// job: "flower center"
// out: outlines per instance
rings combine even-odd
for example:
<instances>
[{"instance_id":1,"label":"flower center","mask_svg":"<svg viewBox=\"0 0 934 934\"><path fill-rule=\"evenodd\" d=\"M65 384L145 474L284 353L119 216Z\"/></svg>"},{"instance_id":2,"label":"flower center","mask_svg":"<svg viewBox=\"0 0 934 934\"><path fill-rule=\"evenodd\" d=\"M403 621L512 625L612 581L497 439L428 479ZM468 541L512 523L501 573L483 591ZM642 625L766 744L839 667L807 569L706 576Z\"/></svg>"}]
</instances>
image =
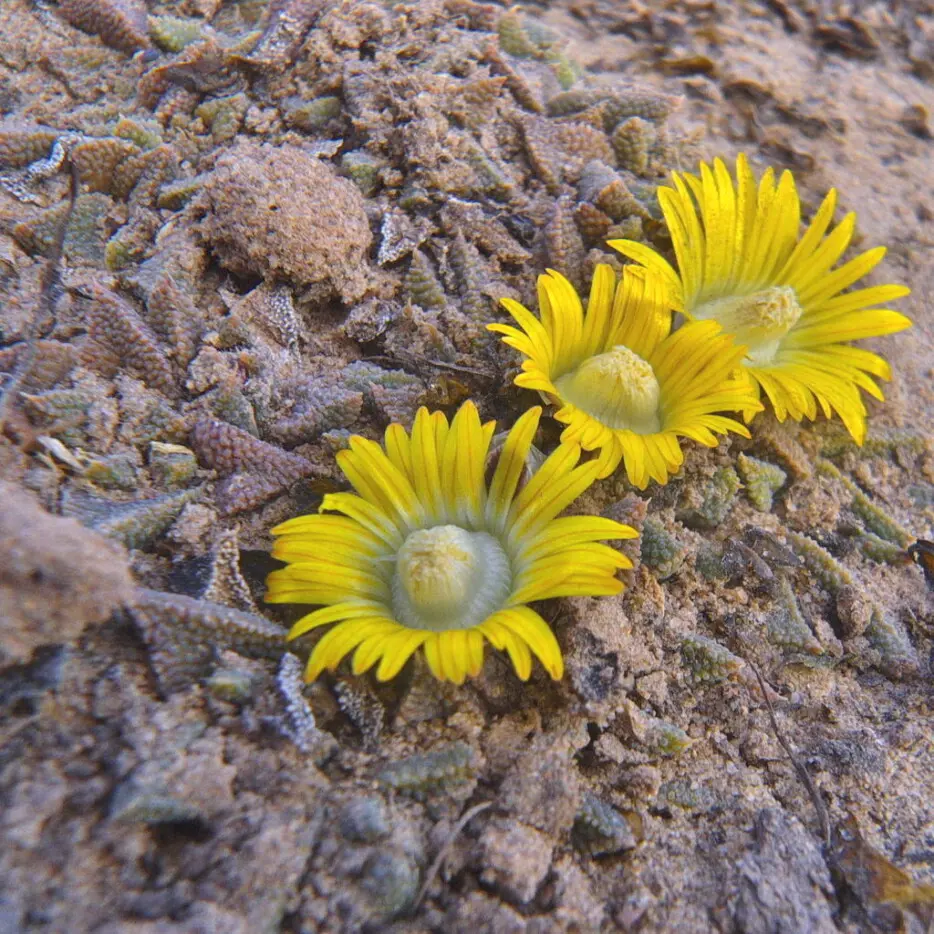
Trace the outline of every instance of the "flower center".
<instances>
[{"instance_id":1,"label":"flower center","mask_svg":"<svg viewBox=\"0 0 934 934\"><path fill-rule=\"evenodd\" d=\"M396 618L408 628L436 631L473 628L502 607L512 588L512 573L509 558L498 540L484 531L473 532L454 525L445 525L411 532L399 550L392 582L392 602Z\"/></svg>"},{"instance_id":2,"label":"flower center","mask_svg":"<svg viewBox=\"0 0 934 934\"><path fill-rule=\"evenodd\" d=\"M708 301L692 311L694 319L714 319L721 325L725 332L735 334L737 344L744 344L748 346L747 358L755 364L767 364L773 360L783 338L796 324L803 312L794 289L788 286L776 286L743 296L732 296Z\"/></svg>"},{"instance_id":3,"label":"flower center","mask_svg":"<svg viewBox=\"0 0 934 934\"><path fill-rule=\"evenodd\" d=\"M619 430L627 429L639 434L653 434L661 429L661 419L659 414L660 388L652 367L648 362L627 347L620 345L607 352L589 358L574 370L560 377L555 383L561 397L608 427Z\"/></svg>"}]
</instances>

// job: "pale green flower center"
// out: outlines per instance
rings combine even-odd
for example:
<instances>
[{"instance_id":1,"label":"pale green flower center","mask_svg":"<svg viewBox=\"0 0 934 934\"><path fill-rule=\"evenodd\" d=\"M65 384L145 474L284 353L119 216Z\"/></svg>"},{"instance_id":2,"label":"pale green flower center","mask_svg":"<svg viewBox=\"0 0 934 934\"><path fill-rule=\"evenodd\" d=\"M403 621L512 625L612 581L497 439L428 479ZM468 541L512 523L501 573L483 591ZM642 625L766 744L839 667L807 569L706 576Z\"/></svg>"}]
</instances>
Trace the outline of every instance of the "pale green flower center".
<instances>
[{"instance_id":1,"label":"pale green flower center","mask_svg":"<svg viewBox=\"0 0 934 934\"><path fill-rule=\"evenodd\" d=\"M392 600L394 613L399 622L410 628L434 631L442 631L474 628L502 607L512 588L512 572L509 558L499 541L487 532L467 530L455 525L445 525L411 532L399 550L392 580Z\"/></svg>"},{"instance_id":2,"label":"pale green flower center","mask_svg":"<svg viewBox=\"0 0 934 934\"><path fill-rule=\"evenodd\" d=\"M657 433L661 427L660 408L660 387L651 365L643 358L625 346L616 346L610 351L588 358L574 370L560 377L555 383L561 397L606 426L618 430L627 429L642 435Z\"/></svg>"},{"instance_id":3,"label":"pale green flower center","mask_svg":"<svg viewBox=\"0 0 934 934\"><path fill-rule=\"evenodd\" d=\"M803 312L794 289L788 286L776 286L743 296L732 296L710 300L691 311L694 319L712 319L720 323L725 332L735 335L736 343L748 346L747 357L754 364L768 364L774 359L783 339L799 320Z\"/></svg>"}]
</instances>

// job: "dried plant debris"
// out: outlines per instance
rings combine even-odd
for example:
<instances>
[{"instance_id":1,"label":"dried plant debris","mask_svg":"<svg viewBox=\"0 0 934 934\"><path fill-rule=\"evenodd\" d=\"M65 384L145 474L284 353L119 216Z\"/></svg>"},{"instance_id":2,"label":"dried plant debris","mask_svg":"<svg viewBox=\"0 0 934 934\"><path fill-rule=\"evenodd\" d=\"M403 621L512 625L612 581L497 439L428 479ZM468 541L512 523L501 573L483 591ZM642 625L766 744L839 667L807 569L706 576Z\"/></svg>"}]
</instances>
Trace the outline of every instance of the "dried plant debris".
<instances>
[{"instance_id":1,"label":"dried plant debris","mask_svg":"<svg viewBox=\"0 0 934 934\"><path fill-rule=\"evenodd\" d=\"M324 7L322 0L282 0L272 4L262 34L249 51L248 60L257 64L278 68L287 64L295 53L299 44Z\"/></svg>"},{"instance_id":2,"label":"dried plant debris","mask_svg":"<svg viewBox=\"0 0 934 934\"><path fill-rule=\"evenodd\" d=\"M291 290L284 286L262 284L241 297L231 292L222 292L221 296L230 311L223 324L221 334L221 346L246 343L259 337L266 339L281 348L292 349L298 343L301 327Z\"/></svg>"},{"instance_id":3,"label":"dried plant debris","mask_svg":"<svg viewBox=\"0 0 934 934\"><path fill-rule=\"evenodd\" d=\"M380 229L380 244L377 256L377 264L383 266L393 263L417 249L430 235L432 227L423 219L412 219L402 211L390 211L385 214Z\"/></svg>"},{"instance_id":4,"label":"dried plant debris","mask_svg":"<svg viewBox=\"0 0 934 934\"><path fill-rule=\"evenodd\" d=\"M317 728L315 719L310 707L302 693L304 685L303 666L299 659L287 651L282 656L276 675L276 686L284 711L282 723L283 732L304 753L312 754L316 761L323 761L333 753L336 745L332 737L323 733Z\"/></svg>"},{"instance_id":5,"label":"dried plant debris","mask_svg":"<svg viewBox=\"0 0 934 934\"><path fill-rule=\"evenodd\" d=\"M911 929L905 926L913 915L923 926L929 926L934 915L934 885L918 884L909 873L895 865L865 839L856 818L851 814L835 829L832 844L833 863L843 878L858 907L869 914L869 921L885 930Z\"/></svg>"},{"instance_id":6,"label":"dried plant debris","mask_svg":"<svg viewBox=\"0 0 934 934\"><path fill-rule=\"evenodd\" d=\"M747 526L743 532L742 541L773 569L794 568L801 568L805 562L786 544L780 541L772 531L754 526Z\"/></svg>"},{"instance_id":7,"label":"dried plant debris","mask_svg":"<svg viewBox=\"0 0 934 934\"><path fill-rule=\"evenodd\" d=\"M747 544L748 538L744 536L744 540L730 539L719 552L715 546L707 546L703 558L698 554L698 567L709 564L712 577L724 576L731 581L743 580L757 589L761 589L773 594L776 592L776 575L771 562L765 559L757 549Z\"/></svg>"},{"instance_id":8,"label":"dried plant debris","mask_svg":"<svg viewBox=\"0 0 934 934\"><path fill-rule=\"evenodd\" d=\"M386 715L386 708L369 685L366 679L357 677L342 677L335 680L333 689L339 708L360 733L367 748L374 748L382 732Z\"/></svg>"},{"instance_id":9,"label":"dried plant debris","mask_svg":"<svg viewBox=\"0 0 934 934\"><path fill-rule=\"evenodd\" d=\"M222 530L217 536L211 557L212 561L210 575L207 585L201 596L207 600L219 603L252 613L258 612L249 587L240 572L240 552L237 528Z\"/></svg>"}]
</instances>

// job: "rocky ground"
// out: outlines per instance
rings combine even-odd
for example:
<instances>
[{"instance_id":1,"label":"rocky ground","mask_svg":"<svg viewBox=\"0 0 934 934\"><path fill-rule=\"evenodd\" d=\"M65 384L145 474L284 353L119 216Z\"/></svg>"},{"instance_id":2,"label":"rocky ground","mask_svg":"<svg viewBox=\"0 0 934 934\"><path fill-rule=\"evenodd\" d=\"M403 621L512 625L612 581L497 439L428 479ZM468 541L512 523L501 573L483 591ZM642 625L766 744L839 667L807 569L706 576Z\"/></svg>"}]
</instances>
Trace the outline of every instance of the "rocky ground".
<instances>
[{"instance_id":1,"label":"rocky ground","mask_svg":"<svg viewBox=\"0 0 934 934\"><path fill-rule=\"evenodd\" d=\"M7 0L0 10L0 609L0 932L526 932L926 932L934 922L933 603L921 569L904 552L934 521L932 430L932 141L934 10L915 4L579 0L514 9L470 0L222 2L218 0ZM689 452L684 472L667 486L636 493L618 476L595 486L580 505L639 526L629 590L619 598L555 601L543 607L566 654L566 679L518 682L506 661L490 653L481 677L461 688L438 685L418 662L387 686L341 674L301 689L300 662L281 647L292 609L262 606L272 525L314 507L342 481L332 458L351 432L373 435L424 405L451 411L466 397L507 425L533 400L509 388L517 359L484 329L504 295L534 304L534 274L549 265L584 285L595 262L617 262L603 241L621 234L668 247L654 192L668 170L743 151L755 165L793 169L808 212L835 186L843 209L859 211L859 245L891 248L872 282L906 282L914 330L876 342L895 370L885 404L872 404L869 441L857 450L837 423L797 426L759 417L753 439ZM548 450L559 430L547 423L538 444Z\"/></svg>"}]
</instances>

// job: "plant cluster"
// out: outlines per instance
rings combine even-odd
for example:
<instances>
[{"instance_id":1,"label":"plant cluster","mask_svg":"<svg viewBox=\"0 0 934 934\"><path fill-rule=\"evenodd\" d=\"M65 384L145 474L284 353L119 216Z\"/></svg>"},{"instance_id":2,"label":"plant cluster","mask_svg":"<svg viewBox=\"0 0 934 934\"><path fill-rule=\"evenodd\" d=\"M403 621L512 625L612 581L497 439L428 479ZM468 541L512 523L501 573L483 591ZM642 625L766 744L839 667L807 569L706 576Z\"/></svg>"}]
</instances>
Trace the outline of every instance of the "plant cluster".
<instances>
[{"instance_id":1,"label":"plant cluster","mask_svg":"<svg viewBox=\"0 0 934 934\"><path fill-rule=\"evenodd\" d=\"M678 267L636 240L614 240L608 244L634 262L618 275L608 263L596 266L586 308L569 280L551 269L538 280L539 316L509 298L502 303L517 325L487 325L525 358L515 385L539 392L565 427L556 449L538 466L531 452L542 409L529 409L496 446L494 421L482 424L474 402L466 401L450 423L442 413L420 409L410 432L395 422L387 428L382 445L357 436L336 457L355 492L326 495L319 514L295 518L275 528L275 556L287 564L270 575L268 601L320 605L291 628L290 639L335 623L310 653L306 676L310 681L351 654L355 675L373 667L379 680L391 679L420 648L434 677L459 684L482 670L485 641L508 654L520 679L530 677L533 654L555 680L563 675L562 653L551 630L529 603L554 597L614 595L624 588L615 573L632 562L605 542L637 537L632 527L597 516L558 516L592 484L623 466L632 485L665 484L683 463L682 438L713 448L728 431L750 438L748 425L763 408L763 392L779 421L838 415L857 444L865 440L867 412L859 390L883 399L875 379L891 378L884 359L849 342L901 331L912 323L905 315L878 306L909 293L902 285L883 285L846 291L880 262L886 249L874 248L835 268L854 235L855 215L850 213L829 233L837 196L831 190L802 236L800 200L791 173L767 170L758 182L741 154L734 179L722 160L701 164L699 174L673 173L673 188L660 187L659 196Z\"/></svg>"}]
</instances>

